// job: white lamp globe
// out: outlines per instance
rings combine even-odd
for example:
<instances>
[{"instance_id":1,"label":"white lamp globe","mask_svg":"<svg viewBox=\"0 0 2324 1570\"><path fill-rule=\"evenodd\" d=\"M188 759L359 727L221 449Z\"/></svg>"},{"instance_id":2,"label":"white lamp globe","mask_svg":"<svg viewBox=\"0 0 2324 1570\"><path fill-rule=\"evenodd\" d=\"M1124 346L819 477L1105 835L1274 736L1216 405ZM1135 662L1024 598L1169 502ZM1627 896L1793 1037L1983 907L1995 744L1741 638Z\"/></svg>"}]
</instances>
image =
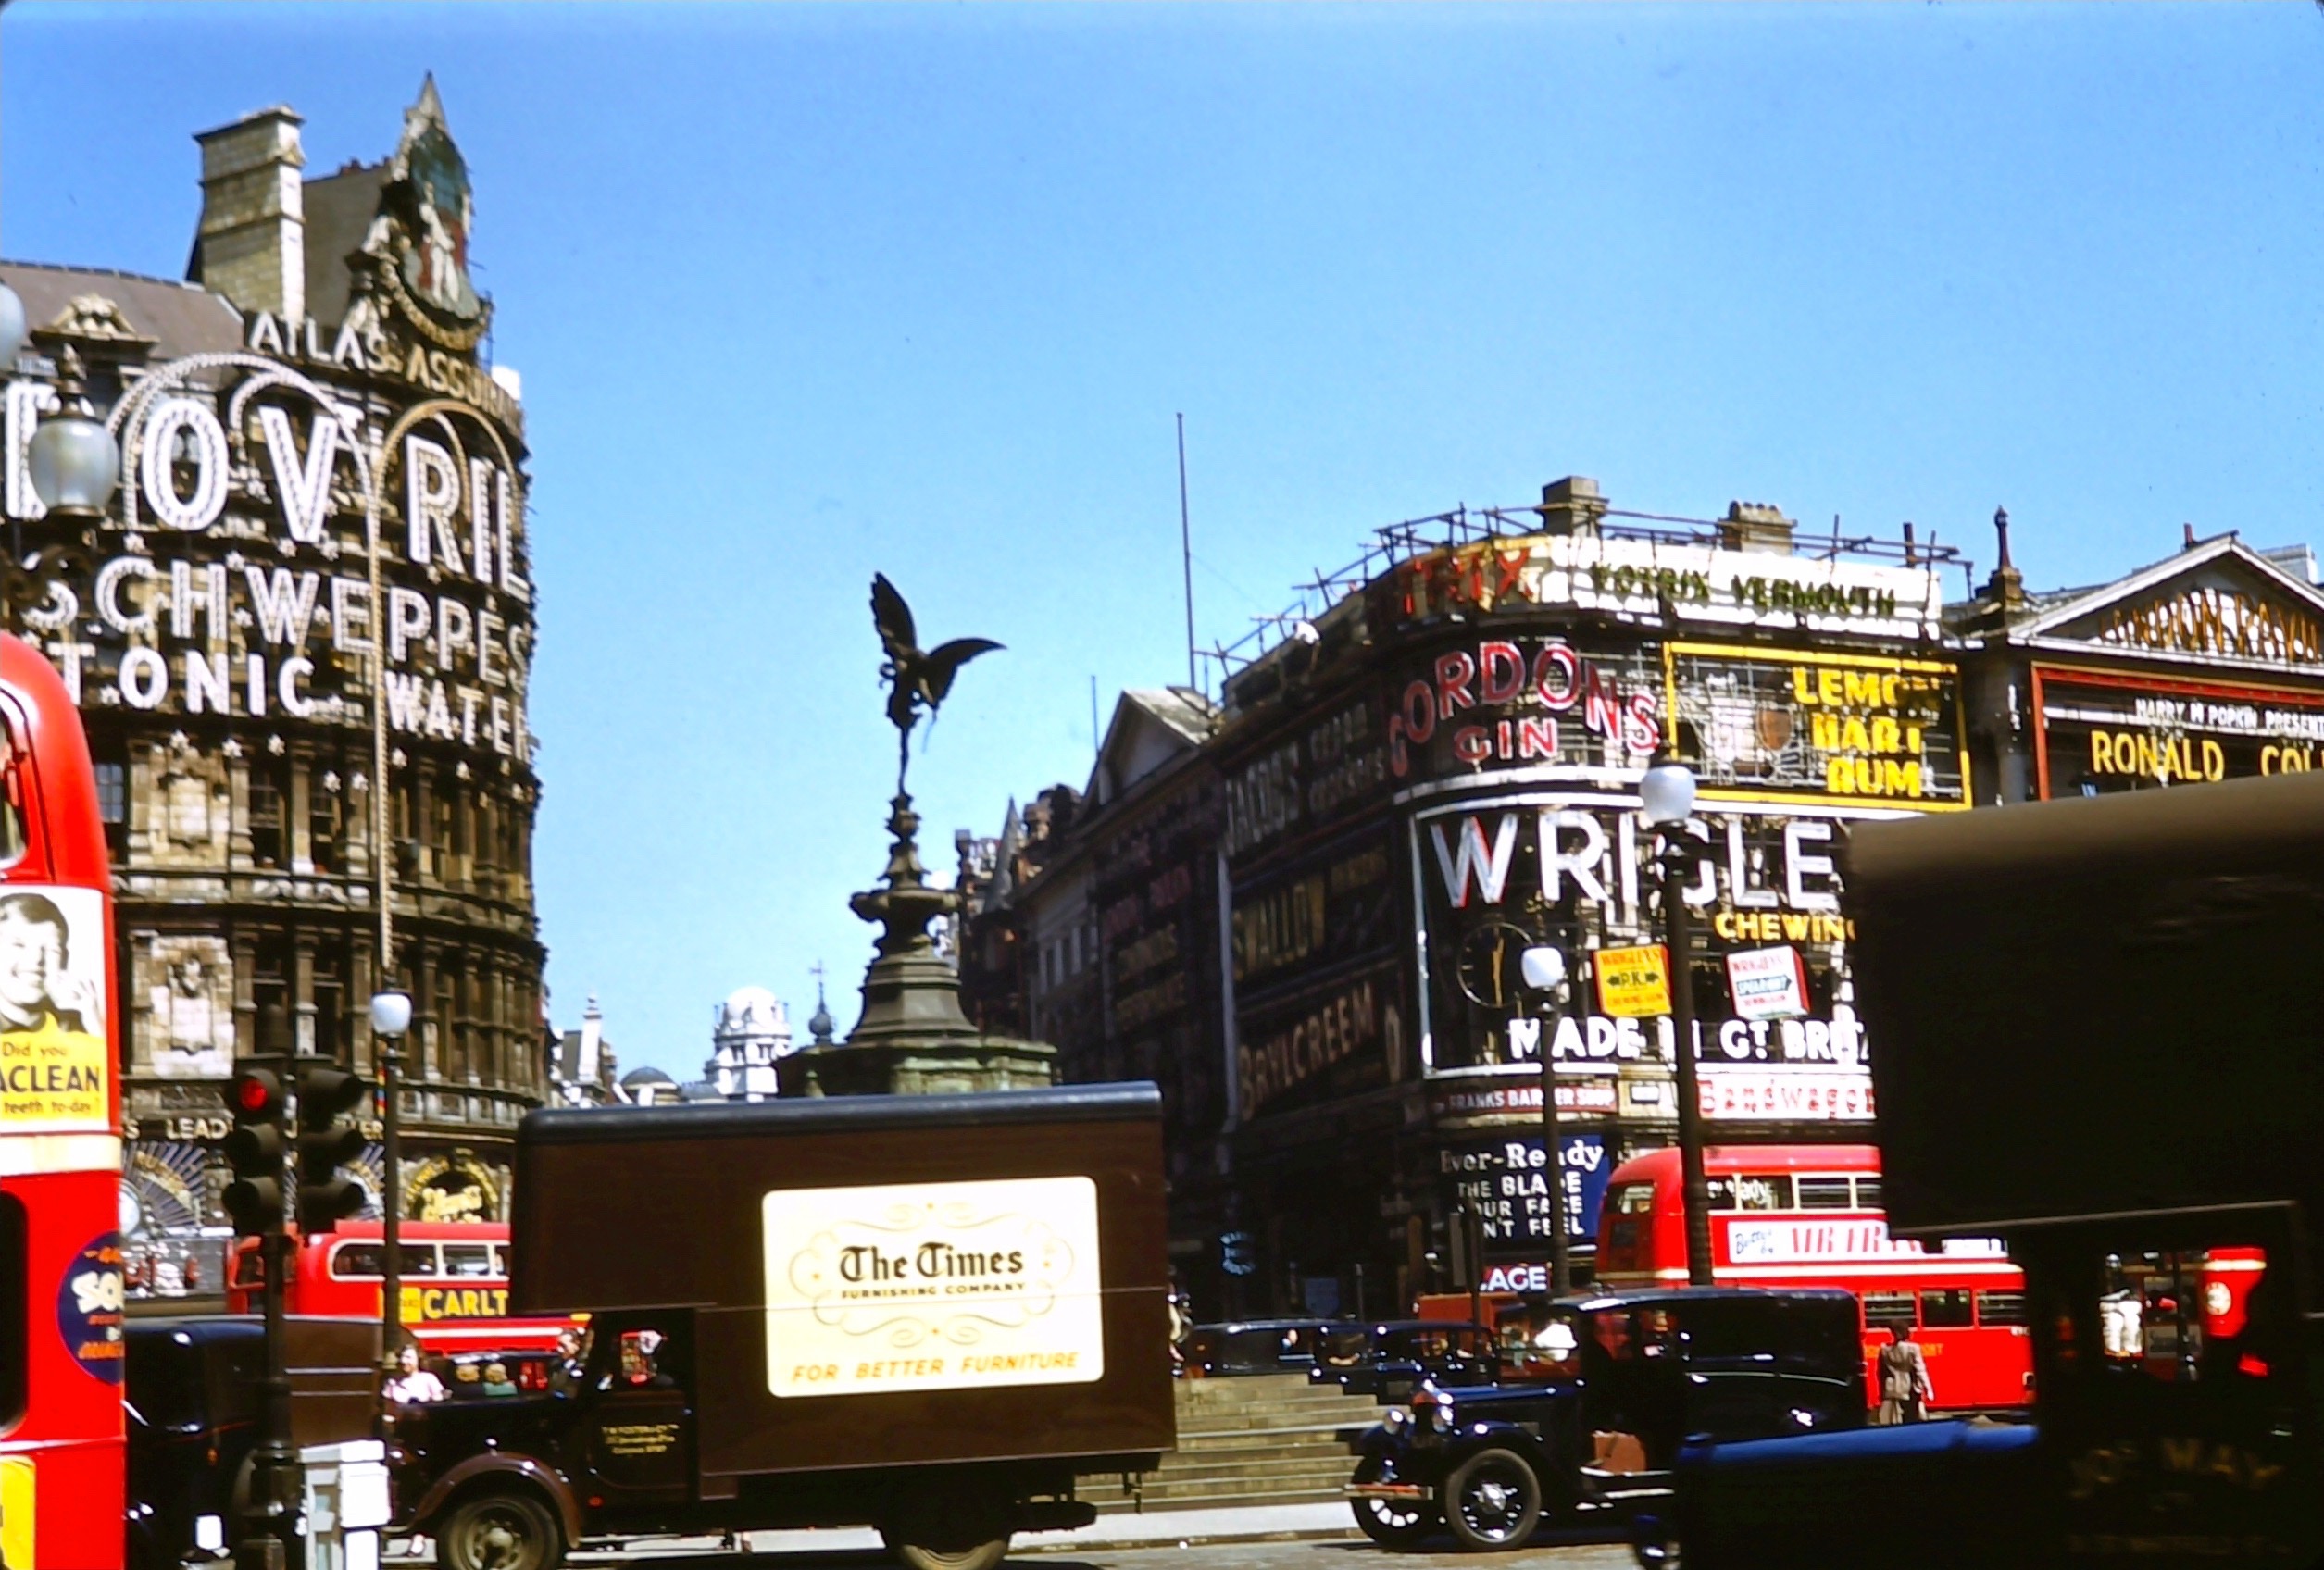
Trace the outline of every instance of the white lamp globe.
<instances>
[{"instance_id":1,"label":"white lamp globe","mask_svg":"<svg viewBox=\"0 0 2324 1570\"><path fill-rule=\"evenodd\" d=\"M29 443L29 468L32 488L45 508L57 513L103 513L119 479L119 455L108 431L93 417L69 410L44 419Z\"/></svg>"},{"instance_id":2,"label":"white lamp globe","mask_svg":"<svg viewBox=\"0 0 2324 1570\"><path fill-rule=\"evenodd\" d=\"M1692 813L1698 786L1693 773L1684 765L1668 757L1647 768L1640 787L1642 805L1649 822L1658 827L1677 827L1684 824Z\"/></svg>"},{"instance_id":3,"label":"white lamp globe","mask_svg":"<svg viewBox=\"0 0 2324 1570\"><path fill-rule=\"evenodd\" d=\"M20 297L7 285L0 282L0 375L11 371L29 337L26 313Z\"/></svg>"},{"instance_id":4,"label":"white lamp globe","mask_svg":"<svg viewBox=\"0 0 2324 1570\"><path fill-rule=\"evenodd\" d=\"M46 510L65 515L97 515L103 512L120 476L119 454L109 432L98 419L84 394L81 359L75 350L68 344L58 358L58 411L42 421L29 442L29 470L35 492Z\"/></svg>"},{"instance_id":5,"label":"white lamp globe","mask_svg":"<svg viewBox=\"0 0 2324 1570\"><path fill-rule=\"evenodd\" d=\"M394 991L376 993L370 1001L369 1010L372 1028L376 1034L393 1037L402 1036L409 1030L412 1015L412 1000L404 993Z\"/></svg>"},{"instance_id":6,"label":"white lamp globe","mask_svg":"<svg viewBox=\"0 0 2324 1570\"><path fill-rule=\"evenodd\" d=\"M1537 991L1549 991L1563 983L1567 976L1567 962L1562 950L1549 946L1532 946L1524 950L1520 958L1521 976L1526 986Z\"/></svg>"}]
</instances>

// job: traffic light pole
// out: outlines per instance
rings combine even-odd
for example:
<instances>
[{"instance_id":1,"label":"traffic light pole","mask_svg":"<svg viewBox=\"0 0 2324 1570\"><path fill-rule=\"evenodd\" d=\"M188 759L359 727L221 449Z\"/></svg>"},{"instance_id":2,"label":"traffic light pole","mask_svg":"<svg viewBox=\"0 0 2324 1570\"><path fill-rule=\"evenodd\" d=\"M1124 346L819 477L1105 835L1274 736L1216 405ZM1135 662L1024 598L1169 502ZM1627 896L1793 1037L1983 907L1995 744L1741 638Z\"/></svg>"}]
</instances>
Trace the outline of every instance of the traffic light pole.
<instances>
[{"instance_id":1,"label":"traffic light pole","mask_svg":"<svg viewBox=\"0 0 2324 1570\"><path fill-rule=\"evenodd\" d=\"M290 1238L279 1228L262 1236L260 1249L263 1262L264 1375L260 1383L259 1428L251 1461L252 1471L244 1530L236 1553L236 1570L302 1570L306 1559L297 1528L304 1478L294 1439L291 1415L291 1391L284 1344L284 1291L292 1253Z\"/></svg>"},{"instance_id":2,"label":"traffic light pole","mask_svg":"<svg viewBox=\"0 0 2324 1570\"><path fill-rule=\"evenodd\" d=\"M291 1422L291 1395L284 1345L284 1298L293 1253L284 1221L293 1161L283 1130L287 1108L282 1078L288 1061L281 1053L264 1052L244 1060L229 1090L235 1125L223 1145L235 1176L223 1199L241 1234L256 1237L262 1277L263 1363L256 1435L235 1559L237 1570L303 1570L305 1556L297 1532L303 1481ZM280 1033L263 1028L262 1039Z\"/></svg>"}]
</instances>

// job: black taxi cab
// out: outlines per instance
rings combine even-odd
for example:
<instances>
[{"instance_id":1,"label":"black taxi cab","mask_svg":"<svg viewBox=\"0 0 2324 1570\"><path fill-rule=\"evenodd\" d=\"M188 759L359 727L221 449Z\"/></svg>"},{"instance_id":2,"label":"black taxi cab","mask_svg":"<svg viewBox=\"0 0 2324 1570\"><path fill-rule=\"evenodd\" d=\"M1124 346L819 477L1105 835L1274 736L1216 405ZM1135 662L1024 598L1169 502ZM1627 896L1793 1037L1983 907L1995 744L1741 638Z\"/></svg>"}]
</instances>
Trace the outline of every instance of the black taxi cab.
<instances>
[{"instance_id":1,"label":"black taxi cab","mask_svg":"<svg viewBox=\"0 0 2324 1570\"><path fill-rule=\"evenodd\" d=\"M1473 1389L1426 1384L1356 1442L1359 1459L1347 1492L1359 1528L1382 1546L1411 1549L1443 1530L1464 1550L1491 1551L1518 1547L1545 1520L1563 1523L1589 1506L1625 1506L1665 1495L1681 1444L1694 1435L1719 1440L1769 1438L1862 1426L1868 1409L1855 1300L1843 1290L1655 1290L1512 1308L1500 1316L1500 1382Z\"/></svg>"}]
</instances>

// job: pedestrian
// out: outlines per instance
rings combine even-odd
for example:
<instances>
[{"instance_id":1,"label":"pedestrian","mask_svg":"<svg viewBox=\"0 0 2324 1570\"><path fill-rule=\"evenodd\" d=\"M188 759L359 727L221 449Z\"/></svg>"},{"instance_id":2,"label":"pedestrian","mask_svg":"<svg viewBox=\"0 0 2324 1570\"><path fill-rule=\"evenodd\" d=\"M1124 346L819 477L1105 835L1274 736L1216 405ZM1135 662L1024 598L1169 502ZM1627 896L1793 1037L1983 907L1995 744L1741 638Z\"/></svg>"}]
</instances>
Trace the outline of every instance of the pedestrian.
<instances>
[{"instance_id":1,"label":"pedestrian","mask_svg":"<svg viewBox=\"0 0 2324 1570\"><path fill-rule=\"evenodd\" d=\"M520 1393L517 1385L510 1379L506 1366L503 1362L495 1360L486 1364L482 1371L481 1392L485 1397L495 1398L516 1397Z\"/></svg>"},{"instance_id":2,"label":"pedestrian","mask_svg":"<svg viewBox=\"0 0 2324 1570\"><path fill-rule=\"evenodd\" d=\"M383 1399L394 1405L426 1404L444 1401L448 1393L441 1379L433 1373L421 1367L419 1351L415 1345L407 1343L401 1348L397 1357L397 1374L386 1381L382 1390Z\"/></svg>"},{"instance_id":3,"label":"pedestrian","mask_svg":"<svg viewBox=\"0 0 2324 1570\"><path fill-rule=\"evenodd\" d=\"M1933 1391L1922 1349L1912 1339L1912 1328L1908 1326L1893 1329L1891 1341L1877 1353L1880 1401L1873 1421L1883 1426L1924 1421L1929 1402L1933 1400Z\"/></svg>"}]
</instances>

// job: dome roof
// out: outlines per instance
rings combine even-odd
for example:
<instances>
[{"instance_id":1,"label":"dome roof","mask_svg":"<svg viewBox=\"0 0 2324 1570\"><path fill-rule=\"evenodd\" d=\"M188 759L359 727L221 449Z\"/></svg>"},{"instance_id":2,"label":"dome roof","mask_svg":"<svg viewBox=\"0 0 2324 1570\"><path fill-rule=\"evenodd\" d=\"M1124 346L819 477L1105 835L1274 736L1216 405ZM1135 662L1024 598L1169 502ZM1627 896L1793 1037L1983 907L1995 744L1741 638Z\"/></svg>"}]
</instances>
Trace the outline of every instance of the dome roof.
<instances>
[{"instance_id":1,"label":"dome roof","mask_svg":"<svg viewBox=\"0 0 2324 1570\"><path fill-rule=\"evenodd\" d=\"M625 1088L632 1088L643 1085L676 1084L671 1076L659 1068L652 1065L645 1065L632 1070L621 1078L619 1084Z\"/></svg>"},{"instance_id":2,"label":"dome roof","mask_svg":"<svg viewBox=\"0 0 2324 1570\"><path fill-rule=\"evenodd\" d=\"M771 1012L780 1009L780 1002L771 991L764 988L745 985L730 994L725 1003L725 1009L731 1016L743 1016L755 1009L762 1009Z\"/></svg>"}]
</instances>

